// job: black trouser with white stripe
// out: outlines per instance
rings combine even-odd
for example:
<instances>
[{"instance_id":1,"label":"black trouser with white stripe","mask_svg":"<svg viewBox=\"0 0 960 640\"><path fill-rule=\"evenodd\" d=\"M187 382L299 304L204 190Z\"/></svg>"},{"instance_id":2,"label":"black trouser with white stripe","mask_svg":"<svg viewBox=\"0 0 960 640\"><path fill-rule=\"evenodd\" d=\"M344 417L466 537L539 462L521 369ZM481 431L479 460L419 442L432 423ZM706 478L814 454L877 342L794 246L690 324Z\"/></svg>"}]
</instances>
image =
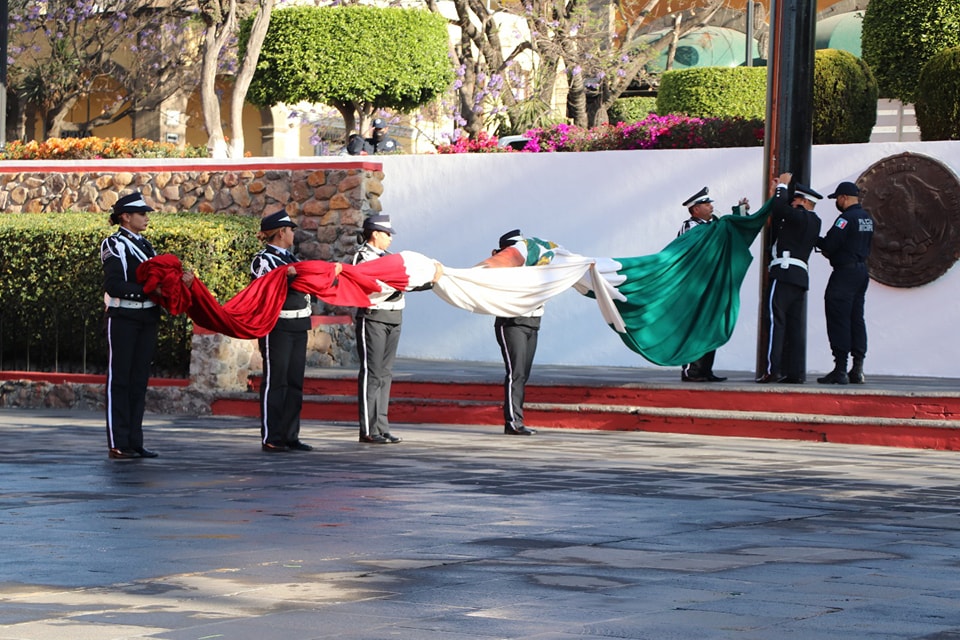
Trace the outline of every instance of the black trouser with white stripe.
<instances>
[{"instance_id":1,"label":"black trouser with white stripe","mask_svg":"<svg viewBox=\"0 0 960 640\"><path fill-rule=\"evenodd\" d=\"M259 339L258 343L263 360L263 373L260 389L261 443L279 446L292 445L299 441L300 418L302 406L308 332L304 330L285 330L281 321L268 335Z\"/></svg>"},{"instance_id":2,"label":"black trouser with white stripe","mask_svg":"<svg viewBox=\"0 0 960 640\"><path fill-rule=\"evenodd\" d=\"M768 368L766 373L773 375L778 374L801 380L806 376L801 364L805 362L805 316L806 289L800 286L774 279L771 286L769 309L770 319L770 339L768 347Z\"/></svg>"},{"instance_id":3,"label":"black trouser with white stripe","mask_svg":"<svg viewBox=\"0 0 960 640\"><path fill-rule=\"evenodd\" d=\"M682 374L692 378L705 378L713 374L713 365L715 360L716 352L715 350L705 354L695 361L682 366Z\"/></svg>"},{"instance_id":4,"label":"black trouser with white stripe","mask_svg":"<svg viewBox=\"0 0 960 640\"><path fill-rule=\"evenodd\" d=\"M504 423L506 428L517 429L524 426L523 404L526 384L529 378L537 345L539 326L539 318L532 319L496 318L495 323L496 339L500 347L505 367L504 388Z\"/></svg>"},{"instance_id":5,"label":"black trouser with white stripe","mask_svg":"<svg viewBox=\"0 0 960 640\"><path fill-rule=\"evenodd\" d=\"M150 309L114 311L107 319L107 335L109 351L106 396L106 428L109 448L128 449L143 448L142 424L151 363L156 349L159 314L159 307Z\"/></svg>"},{"instance_id":6,"label":"black trouser with white stripe","mask_svg":"<svg viewBox=\"0 0 960 640\"><path fill-rule=\"evenodd\" d=\"M355 325L357 348L359 359L358 392L359 430L361 436L367 436L390 433L388 414L393 367L400 339L401 325L376 321L361 314L357 318Z\"/></svg>"}]
</instances>

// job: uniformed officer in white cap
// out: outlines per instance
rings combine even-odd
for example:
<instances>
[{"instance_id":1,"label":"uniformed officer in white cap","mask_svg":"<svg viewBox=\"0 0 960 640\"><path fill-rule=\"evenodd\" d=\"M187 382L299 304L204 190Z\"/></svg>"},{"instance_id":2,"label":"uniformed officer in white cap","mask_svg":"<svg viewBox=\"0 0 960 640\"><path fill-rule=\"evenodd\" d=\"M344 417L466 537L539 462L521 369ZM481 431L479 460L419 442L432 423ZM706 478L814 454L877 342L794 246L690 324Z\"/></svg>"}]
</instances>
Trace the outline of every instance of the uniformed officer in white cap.
<instances>
[{"instance_id":1,"label":"uniformed officer in white cap","mask_svg":"<svg viewBox=\"0 0 960 640\"><path fill-rule=\"evenodd\" d=\"M709 196L709 189L705 185L701 190L696 193L683 202L682 206L688 209L690 216L682 225L678 233L678 237L696 226L710 222L716 219L714 213L713 201Z\"/></svg>"},{"instance_id":2,"label":"uniformed officer in white cap","mask_svg":"<svg viewBox=\"0 0 960 640\"><path fill-rule=\"evenodd\" d=\"M791 173L783 173L774 182L774 202L770 218L771 260L769 265L770 289L767 311L770 315L770 333L767 349L767 368L756 381L762 383L786 383L799 384L805 382L806 312L806 297L809 284L808 267L809 257L819 237L821 221L814 211L815 204L823 197L810 187L802 184L795 184L790 194Z\"/></svg>"},{"instance_id":3,"label":"uniformed officer in white cap","mask_svg":"<svg viewBox=\"0 0 960 640\"><path fill-rule=\"evenodd\" d=\"M108 346L109 350L106 392L106 426L109 458L118 459L153 458L157 453L144 447L142 424L151 363L156 348L160 307L150 300L136 277L137 267L156 255L154 248L142 234L149 226L149 213L154 210L137 190L118 199L112 209L109 222L119 226L117 232L103 240L100 246L101 261L103 266ZM184 284L192 285L193 272L185 272L182 277Z\"/></svg>"},{"instance_id":4,"label":"uniformed officer in white cap","mask_svg":"<svg viewBox=\"0 0 960 640\"><path fill-rule=\"evenodd\" d=\"M359 442L373 444L389 444L398 443L403 439L391 433L388 415L392 377L392 369L399 343L403 310L405 303L403 291L396 291L384 300L368 308L357 308L355 320L356 341L359 360L358 390L359 428ZM361 235L362 244L353 259L353 264L376 259L388 254L395 231L388 215L371 215L364 220Z\"/></svg>"},{"instance_id":5,"label":"uniformed officer in white cap","mask_svg":"<svg viewBox=\"0 0 960 640\"><path fill-rule=\"evenodd\" d=\"M263 366L260 390L261 449L268 452L310 451L314 448L300 440L300 426L308 333L312 325L310 300L308 295L288 287L287 295L276 324L268 335L258 340ZM252 258L251 271L253 278L259 278L278 268L287 269L288 283L297 276L296 265L298 260L292 252L296 225L284 209L262 218L258 237L265 247Z\"/></svg>"},{"instance_id":6,"label":"uniformed officer in white cap","mask_svg":"<svg viewBox=\"0 0 960 640\"><path fill-rule=\"evenodd\" d=\"M718 219L714 214L713 200L709 195L709 188L705 185L703 188L685 200L682 204L688 210L690 217L684 221L677 235L678 237L703 224L707 224ZM714 374L713 367L716 352L712 350L696 361L682 366L681 375L681 380L685 382L720 382L727 379ZM735 209L744 212L749 209L749 201L743 197Z\"/></svg>"}]
</instances>

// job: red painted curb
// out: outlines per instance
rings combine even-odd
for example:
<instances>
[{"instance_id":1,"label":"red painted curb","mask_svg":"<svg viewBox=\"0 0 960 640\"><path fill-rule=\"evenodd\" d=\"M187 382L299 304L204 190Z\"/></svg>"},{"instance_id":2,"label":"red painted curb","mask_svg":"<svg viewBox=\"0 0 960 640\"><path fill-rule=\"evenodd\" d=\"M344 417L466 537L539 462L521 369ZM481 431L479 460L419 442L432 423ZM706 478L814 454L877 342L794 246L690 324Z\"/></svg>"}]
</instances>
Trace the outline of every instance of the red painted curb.
<instances>
[{"instance_id":1,"label":"red painted curb","mask_svg":"<svg viewBox=\"0 0 960 640\"><path fill-rule=\"evenodd\" d=\"M39 382L46 382L52 384L87 384L106 385L106 375L46 372L20 371L0 371L0 380L15 381L21 380ZM189 386L191 380L179 378L149 378L148 386L161 387L184 387Z\"/></svg>"},{"instance_id":2,"label":"red painted curb","mask_svg":"<svg viewBox=\"0 0 960 640\"><path fill-rule=\"evenodd\" d=\"M960 450L960 420L955 428L912 425L907 421L890 425L860 424L848 422L798 421L794 422L704 415L657 416L626 412L593 411L585 407L570 411L549 411L530 409L526 411L527 423L545 428L624 431L776 439L947 450ZM409 399L394 397L390 412L392 421L396 423L502 426L502 411L499 404L449 401L413 402ZM315 402L306 401L303 408L303 418L312 420L340 422L357 421L357 402L351 397L337 397ZM258 416L258 403L255 399L218 399L212 406L214 415Z\"/></svg>"},{"instance_id":3,"label":"red painted curb","mask_svg":"<svg viewBox=\"0 0 960 640\"><path fill-rule=\"evenodd\" d=\"M581 404L659 408L684 408L702 410L744 411L919 420L960 420L960 397L923 396L919 397L870 394L825 394L790 392L761 392L755 391L658 388L552 386L527 385L526 403L557 404ZM504 395L500 384L417 382L394 381L390 396L395 399L428 398L432 400L457 400L501 403ZM352 397L356 394L356 380L352 377L329 379L313 378L305 381L304 395ZM253 377L250 388L258 389L259 379Z\"/></svg>"}]
</instances>

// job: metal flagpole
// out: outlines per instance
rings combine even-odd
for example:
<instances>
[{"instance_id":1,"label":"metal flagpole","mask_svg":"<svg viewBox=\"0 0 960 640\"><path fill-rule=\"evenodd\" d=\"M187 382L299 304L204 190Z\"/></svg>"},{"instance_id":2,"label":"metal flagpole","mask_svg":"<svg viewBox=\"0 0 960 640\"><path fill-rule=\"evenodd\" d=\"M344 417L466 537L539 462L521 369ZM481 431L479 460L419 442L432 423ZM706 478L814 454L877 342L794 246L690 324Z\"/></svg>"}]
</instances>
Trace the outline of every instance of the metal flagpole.
<instances>
[{"instance_id":1,"label":"metal flagpole","mask_svg":"<svg viewBox=\"0 0 960 640\"><path fill-rule=\"evenodd\" d=\"M771 180L783 172L792 172L795 181L810 185L813 129L813 86L816 14L816 0L770 0L770 49L768 59L767 115L765 132L764 175L763 191L767 199L773 195L770 186ZM757 353L757 377L766 372L768 361L768 347L770 336L770 319L768 303L771 288L767 268L770 261L771 239L768 226L762 234L763 256L761 261L760 294ZM804 362L798 363L800 372L806 370L805 356ZM801 351L805 354L806 332L803 334L804 347Z\"/></svg>"},{"instance_id":2,"label":"metal flagpole","mask_svg":"<svg viewBox=\"0 0 960 640\"><path fill-rule=\"evenodd\" d=\"M8 0L0 0L0 16L2 16L2 23L0 23L0 148L6 144L7 112L7 86L8 82L7 71L8 41L9 15L9 5Z\"/></svg>"}]
</instances>

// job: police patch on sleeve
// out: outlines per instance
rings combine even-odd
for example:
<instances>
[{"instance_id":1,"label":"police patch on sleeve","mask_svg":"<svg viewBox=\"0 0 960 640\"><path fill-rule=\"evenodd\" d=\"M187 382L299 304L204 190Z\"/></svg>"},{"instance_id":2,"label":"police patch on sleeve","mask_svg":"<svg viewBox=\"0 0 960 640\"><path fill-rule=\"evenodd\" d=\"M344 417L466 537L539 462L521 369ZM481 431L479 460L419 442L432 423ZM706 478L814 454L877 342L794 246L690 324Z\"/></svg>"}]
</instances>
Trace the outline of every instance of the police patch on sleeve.
<instances>
[{"instance_id":1,"label":"police patch on sleeve","mask_svg":"<svg viewBox=\"0 0 960 640\"><path fill-rule=\"evenodd\" d=\"M842 218L838 218L835 224L836 227L840 229L844 229L846 226L848 221L846 219Z\"/></svg>"}]
</instances>

